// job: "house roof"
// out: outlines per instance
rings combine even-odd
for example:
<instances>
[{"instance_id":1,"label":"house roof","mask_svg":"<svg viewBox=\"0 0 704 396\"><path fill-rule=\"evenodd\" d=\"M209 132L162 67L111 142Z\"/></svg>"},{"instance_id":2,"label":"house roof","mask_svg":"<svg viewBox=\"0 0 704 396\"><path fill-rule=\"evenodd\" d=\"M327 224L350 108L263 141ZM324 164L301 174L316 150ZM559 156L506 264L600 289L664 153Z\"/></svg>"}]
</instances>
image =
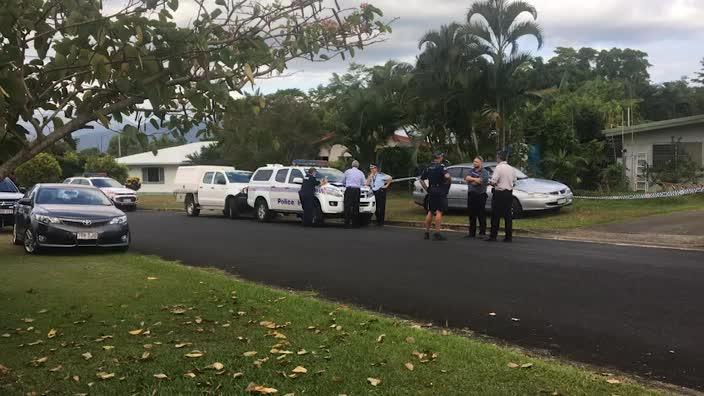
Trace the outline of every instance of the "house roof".
<instances>
[{"instance_id":1,"label":"house roof","mask_svg":"<svg viewBox=\"0 0 704 396\"><path fill-rule=\"evenodd\" d=\"M687 117L667 120L647 123L623 128L616 128L603 130L602 133L606 136L614 136L624 134L628 134L644 132L664 130L677 127L700 124L704 124L704 115L698 115Z\"/></svg>"},{"instance_id":2,"label":"house roof","mask_svg":"<svg viewBox=\"0 0 704 396\"><path fill-rule=\"evenodd\" d=\"M202 148L215 144L213 141L208 141L204 142L197 142L158 150L155 156L151 151L118 158L116 162L126 165L180 165L188 161L188 156L200 152Z\"/></svg>"}]
</instances>

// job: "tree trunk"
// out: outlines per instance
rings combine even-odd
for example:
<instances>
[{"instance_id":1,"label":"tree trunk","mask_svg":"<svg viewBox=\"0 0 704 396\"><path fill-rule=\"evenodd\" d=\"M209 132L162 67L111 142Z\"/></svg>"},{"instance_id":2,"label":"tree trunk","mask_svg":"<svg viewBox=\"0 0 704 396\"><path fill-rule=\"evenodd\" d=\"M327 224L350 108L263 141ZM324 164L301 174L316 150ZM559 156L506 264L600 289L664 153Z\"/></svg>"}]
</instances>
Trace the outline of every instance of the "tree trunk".
<instances>
[{"instance_id":1,"label":"tree trunk","mask_svg":"<svg viewBox=\"0 0 704 396\"><path fill-rule=\"evenodd\" d=\"M54 130L42 139L35 139L32 143L25 147L0 166L0 181L7 176L17 167L50 147L73 132L86 126L87 123L94 121L98 118L98 114L106 116L113 113L124 109L137 103L141 103L144 99L129 98L113 104L99 111L88 114L81 114L63 126Z\"/></svg>"}]
</instances>

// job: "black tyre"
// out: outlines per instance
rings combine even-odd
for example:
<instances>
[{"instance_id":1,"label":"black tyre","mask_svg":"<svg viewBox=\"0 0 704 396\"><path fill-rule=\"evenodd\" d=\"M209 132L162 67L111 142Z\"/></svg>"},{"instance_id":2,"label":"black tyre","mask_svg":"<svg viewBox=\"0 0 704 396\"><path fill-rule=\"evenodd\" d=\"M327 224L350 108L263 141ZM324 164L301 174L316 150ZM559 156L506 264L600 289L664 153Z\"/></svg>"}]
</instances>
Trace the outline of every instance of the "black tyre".
<instances>
[{"instance_id":1,"label":"black tyre","mask_svg":"<svg viewBox=\"0 0 704 396\"><path fill-rule=\"evenodd\" d=\"M257 219L261 222L267 222L271 220L272 214L268 207L267 202L261 198L256 201L255 206L256 215Z\"/></svg>"},{"instance_id":2,"label":"black tyre","mask_svg":"<svg viewBox=\"0 0 704 396\"><path fill-rule=\"evenodd\" d=\"M13 245L18 245L16 246L23 245L23 243L18 237L17 232L17 228L16 224L14 225L13 226L13 230L12 241Z\"/></svg>"},{"instance_id":3,"label":"black tyre","mask_svg":"<svg viewBox=\"0 0 704 396\"><path fill-rule=\"evenodd\" d=\"M313 222L314 226L320 226L324 225L325 219L320 203L316 200L314 209L313 214Z\"/></svg>"},{"instance_id":4,"label":"black tyre","mask_svg":"<svg viewBox=\"0 0 704 396\"><path fill-rule=\"evenodd\" d=\"M187 215L192 217L196 217L200 214L200 210L195 203L193 196L189 194L186 198L185 203L185 210Z\"/></svg>"},{"instance_id":5,"label":"black tyre","mask_svg":"<svg viewBox=\"0 0 704 396\"><path fill-rule=\"evenodd\" d=\"M360 226L366 227L367 226L370 224L371 224L373 214L360 214L359 217L359 222Z\"/></svg>"},{"instance_id":6,"label":"black tyre","mask_svg":"<svg viewBox=\"0 0 704 396\"><path fill-rule=\"evenodd\" d=\"M239 218L240 214L239 213L239 209L236 201L234 197L230 197L228 198L227 198L224 212L225 216L230 218L231 219L235 219Z\"/></svg>"},{"instance_id":7,"label":"black tyre","mask_svg":"<svg viewBox=\"0 0 704 396\"><path fill-rule=\"evenodd\" d=\"M36 237L30 227L25 231L24 240L24 248L26 253L31 254L40 254L40 248L36 240Z\"/></svg>"},{"instance_id":8,"label":"black tyre","mask_svg":"<svg viewBox=\"0 0 704 396\"><path fill-rule=\"evenodd\" d=\"M511 211L512 209L512 218L521 218L523 214L523 209L520 203L517 198L513 197Z\"/></svg>"}]
</instances>

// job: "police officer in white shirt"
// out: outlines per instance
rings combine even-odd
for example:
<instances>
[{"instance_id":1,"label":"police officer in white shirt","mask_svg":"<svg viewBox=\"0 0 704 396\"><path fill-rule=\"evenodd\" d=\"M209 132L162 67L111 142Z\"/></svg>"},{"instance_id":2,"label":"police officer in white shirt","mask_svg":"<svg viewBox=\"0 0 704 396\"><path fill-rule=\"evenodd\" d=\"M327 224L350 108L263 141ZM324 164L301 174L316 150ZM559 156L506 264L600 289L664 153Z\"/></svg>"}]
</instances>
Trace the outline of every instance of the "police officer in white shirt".
<instances>
[{"instance_id":1,"label":"police officer in white shirt","mask_svg":"<svg viewBox=\"0 0 704 396\"><path fill-rule=\"evenodd\" d=\"M493 185L492 202L492 213L490 237L485 240L489 242L497 241L500 218L504 218L505 235L504 242L512 242L512 215L513 191L517 178L515 169L507 163L507 156L506 152L501 152L497 154L497 160L498 164L494 171L489 184Z\"/></svg>"}]
</instances>

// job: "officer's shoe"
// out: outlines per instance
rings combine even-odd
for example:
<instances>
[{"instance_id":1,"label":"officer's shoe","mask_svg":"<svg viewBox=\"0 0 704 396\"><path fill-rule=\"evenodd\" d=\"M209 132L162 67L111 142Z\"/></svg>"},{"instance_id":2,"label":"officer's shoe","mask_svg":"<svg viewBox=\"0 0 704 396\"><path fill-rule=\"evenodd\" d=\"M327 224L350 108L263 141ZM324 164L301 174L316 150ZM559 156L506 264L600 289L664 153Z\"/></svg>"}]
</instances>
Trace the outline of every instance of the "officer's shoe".
<instances>
[{"instance_id":1,"label":"officer's shoe","mask_svg":"<svg viewBox=\"0 0 704 396\"><path fill-rule=\"evenodd\" d=\"M430 238L430 234L429 232L425 232L424 235L424 240L429 240Z\"/></svg>"},{"instance_id":2,"label":"officer's shoe","mask_svg":"<svg viewBox=\"0 0 704 396\"><path fill-rule=\"evenodd\" d=\"M438 241L444 241L448 239L443 235L439 233L435 233L433 236L433 240Z\"/></svg>"}]
</instances>

